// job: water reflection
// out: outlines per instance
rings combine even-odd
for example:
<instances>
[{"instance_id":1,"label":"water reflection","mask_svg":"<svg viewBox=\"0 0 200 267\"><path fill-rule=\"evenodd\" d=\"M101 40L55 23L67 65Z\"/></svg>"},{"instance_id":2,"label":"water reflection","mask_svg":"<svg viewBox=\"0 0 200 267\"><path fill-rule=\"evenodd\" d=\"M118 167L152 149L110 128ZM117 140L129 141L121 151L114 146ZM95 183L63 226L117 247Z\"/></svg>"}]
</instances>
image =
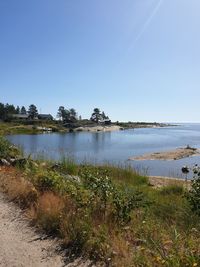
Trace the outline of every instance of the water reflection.
<instances>
[{"instance_id":1,"label":"water reflection","mask_svg":"<svg viewBox=\"0 0 200 267\"><path fill-rule=\"evenodd\" d=\"M109 143L111 142L109 142L111 139L111 134L110 132L107 132L103 133L93 133L92 136L92 145L94 152L98 153L100 151L105 150L105 147L109 148Z\"/></svg>"},{"instance_id":2,"label":"water reflection","mask_svg":"<svg viewBox=\"0 0 200 267\"><path fill-rule=\"evenodd\" d=\"M96 162L100 163L105 162L111 162L115 164L123 163L127 162L128 158L149 153L172 149L185 146L188 144L193 147L200 147L200 124L188 124L183 126L154 129L139 129L115 132L99 132L95 133L87 132L64 134L57 133L36 135L14 135L6 137L13 143L22 147L27 155L30 154L34 157L39 154L51 159L58 159L64 156L70 156L74 158L79 162L84 161ZM173 161L142 161L138 162L132 161L128 163L135 167L139 166L140 170L148 170L149 174L153 175L180 176L181 174L180 170L182 165L193 164L200 164L200 157L193 157L181 160Z\"/></svg>"}]
</instances>

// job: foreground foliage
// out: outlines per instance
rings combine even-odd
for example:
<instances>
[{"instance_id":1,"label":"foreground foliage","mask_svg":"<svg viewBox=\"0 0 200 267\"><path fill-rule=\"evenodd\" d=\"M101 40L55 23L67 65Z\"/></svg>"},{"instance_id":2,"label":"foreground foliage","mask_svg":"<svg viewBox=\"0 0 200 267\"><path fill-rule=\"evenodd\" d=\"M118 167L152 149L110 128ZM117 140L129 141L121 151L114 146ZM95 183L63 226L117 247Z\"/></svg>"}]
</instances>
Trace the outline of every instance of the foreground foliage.
<instances>
[{"instance_id":1,"label":"foreground foliage","mask_svg":"<svg viewBox=\"0 0 200 267\"><path fill-rule=\"evenodd\" d=\"M200 228L198 215L192 211L186 198L184 198L185 190L182 186L176 184L156 189L150 186L147 178L139 175L128 167L120 168L109 166L76 165L72 160L63 159L62 162L33 161L28 159L20 169L6 168L1 171L0 184L12 199L19 203L25 210L32 222L49 234L58 236L63 240L63 245L67 250L69 259L81 254L96 261L100 261L105 266L127 267L132 266L200 266Z\"/></svg>"}]
</instances>

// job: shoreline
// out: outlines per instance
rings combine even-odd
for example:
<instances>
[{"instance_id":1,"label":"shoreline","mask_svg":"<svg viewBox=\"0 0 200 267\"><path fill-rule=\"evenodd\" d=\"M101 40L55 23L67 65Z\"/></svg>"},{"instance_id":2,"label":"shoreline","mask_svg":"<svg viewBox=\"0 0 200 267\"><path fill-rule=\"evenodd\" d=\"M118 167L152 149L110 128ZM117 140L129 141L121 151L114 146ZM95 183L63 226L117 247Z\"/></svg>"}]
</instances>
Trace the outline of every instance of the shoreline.
<instances>
[{"instance_id":1,"label":"shoreline","mask_svg":"<svg viewBox=\"0 0 200 267\"><path fill-rule=\"evenodd\" d=\"M85 126L79 127L72 129L71 128L72 132L107 132L123 130L135 129L146 128L160 128L174 126L176 125L163 124L161 123L131 123L128 127L126 123L119 123L119 125L117 124L107 125L103 125Z\"/></svg>"},{"instance_id":2,"label":"shoreline","mask_svg":"<svg viewBox=\"0 0 200 267\"><path fill-rule=\"evenodd\" d=\"M0 122L0 135L21 134L31 134L54 133L58 133L81 132L110 132L114 131L134 129L143 128L159 128L175 126L177 125L173 125L161 123L144 123L140 122L134 123L128 123L124 122L116 123L112 123L111 125L89 124L85 124L85 125L81 123L73 124L67 127L62 124L58 124L54 122L49 123L47 122L31 124L29 124L21 122L22 123L10 122L6 123L4 122Z\"/></svg>"}]
</instances>

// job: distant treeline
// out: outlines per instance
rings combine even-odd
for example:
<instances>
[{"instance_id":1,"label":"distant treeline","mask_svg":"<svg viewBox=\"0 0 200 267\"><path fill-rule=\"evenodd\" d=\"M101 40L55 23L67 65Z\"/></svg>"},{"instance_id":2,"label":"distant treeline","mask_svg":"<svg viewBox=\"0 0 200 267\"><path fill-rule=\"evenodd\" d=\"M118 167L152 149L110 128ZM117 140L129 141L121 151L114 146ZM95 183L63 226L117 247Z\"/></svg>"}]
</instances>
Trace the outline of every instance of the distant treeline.
<instances>
[{"instance_id":1,"label":"distant treeline","mask_svg":"<svg viewBox=\"0 0 200 267\"><path fill-rule=\"evenodd\" d=\"M0 103L0 120L5 121L9 121L19 119L24 119L28 120L28 119L32 120L36 119L45 118L53 120L53 116L50 115L52 114L39 114L36 105L32 104L26 110L25 106L20 106L22 107L16 106L16 107L12 104L5 103L7 104ZM58 107L57 117L58 119L65 123L71 123L82 120L82 118L77 112L74 108L67 109L63 106ZM94 109L91 115L90 120L96 123L98 123L102 121L110 121L108 116L106 116L104 110L102 113L99 108L94 108Z\"/></svg>"},{"instance_id":2,"label":"distant treeline","mask_svg":"<svg viewBox=\"0 0 200 267\"><path fill-rule=\"evenodd\" d=\"M0 119L3 120L7 120L11 115L16 114L26 114L27 112L25 107L23 105L21 108L18 106L16 107L12 104L8 104L8 103L6 104L0 103Z\"/></svg>"}]
</instances>

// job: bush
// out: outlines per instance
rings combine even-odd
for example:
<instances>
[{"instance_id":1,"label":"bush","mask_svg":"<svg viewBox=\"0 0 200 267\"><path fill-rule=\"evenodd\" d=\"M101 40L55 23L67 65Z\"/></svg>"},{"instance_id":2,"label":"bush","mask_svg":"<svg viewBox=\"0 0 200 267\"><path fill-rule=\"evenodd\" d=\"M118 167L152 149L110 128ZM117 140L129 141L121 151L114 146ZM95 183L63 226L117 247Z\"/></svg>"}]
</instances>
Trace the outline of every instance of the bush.
<instances>
[{"instance_id":1,"label":"bush","mask_svg":"<svg viewBox=\"0 0 200 267\"><path fill-rule=\"evenodd\" d=\"M3 137L0 136L0 158L8 159L12 157L14 157L20 154L19 150L14 146L11 145L9 141L8 141Z\"/></svg>"},{"instance_id":2,"label":"bush","mask_svg":"<svg viewBox=\"0 0 200 267\"><path fill-rule=\"evenodd\" d=\"M62 178L58 173L51 171L47 172L49 173L45 173L38 176L36 180L36 186L40 189L38 190L45 191L55 189L57 189L58 188L60 183L62 179Z\"/></svg>"},{"instance_id":3,"label":"bush","mask_svg":"<svg viewBox=\"0 0 200 267\"><path fill-rule=\"evenodd\" d=\"M185 194L185 196L190 204L191 210L199 216L200 216L200 167L196 164L193 168L193 180L191 182L191 188L188 193Z\"/></svg>"},{"instance_id":4,"label":"bush","mask_svg":"<svg viewBox=\"0 0 200 267\"><path fill-rule=\"evenodd\" d=\"M113 195L113 203L115 208L114 210L115 216L118 222L123 223L128 223L131 219L131 212L132 210L140 207L145 205L144 198L143 194L139 192L135 191L131 189L127 189L121 190L118 189L117 191L116 189Z\"/></svg>"},{"instance_id":5,"label":"bush","mask_svg":"<svg viewBox=\"0 0 200 267\"><path fill-rule=\"evenodd\" d=\"M103 171L99 172L98 170L87 168L85 168L82 172L81 176L83 180L84 185L86 188L94 193L94 198L99 198L101 205L101 209L105 214L107 209L112 210L114 216L117 222L124 223L128 223L131 219L131 213L133 209L141 207L145 205L144 197L143 194L137 191L130 188L124 187L118 187L114 184L109 176L107 170L103 175Z\"/></svg>"},{"instance_id":6,"label":"bush","mask_svg":"<svg viewBox=\"0 0 200 267\"><path fill-rule=\"evenodd\" d=\"M198 215L200 216L200 175L196 180L192 180L191 188L187 194L186 193L186 197L188 200L192 210L194 212Z\"/></svg>"}]
</instances>

